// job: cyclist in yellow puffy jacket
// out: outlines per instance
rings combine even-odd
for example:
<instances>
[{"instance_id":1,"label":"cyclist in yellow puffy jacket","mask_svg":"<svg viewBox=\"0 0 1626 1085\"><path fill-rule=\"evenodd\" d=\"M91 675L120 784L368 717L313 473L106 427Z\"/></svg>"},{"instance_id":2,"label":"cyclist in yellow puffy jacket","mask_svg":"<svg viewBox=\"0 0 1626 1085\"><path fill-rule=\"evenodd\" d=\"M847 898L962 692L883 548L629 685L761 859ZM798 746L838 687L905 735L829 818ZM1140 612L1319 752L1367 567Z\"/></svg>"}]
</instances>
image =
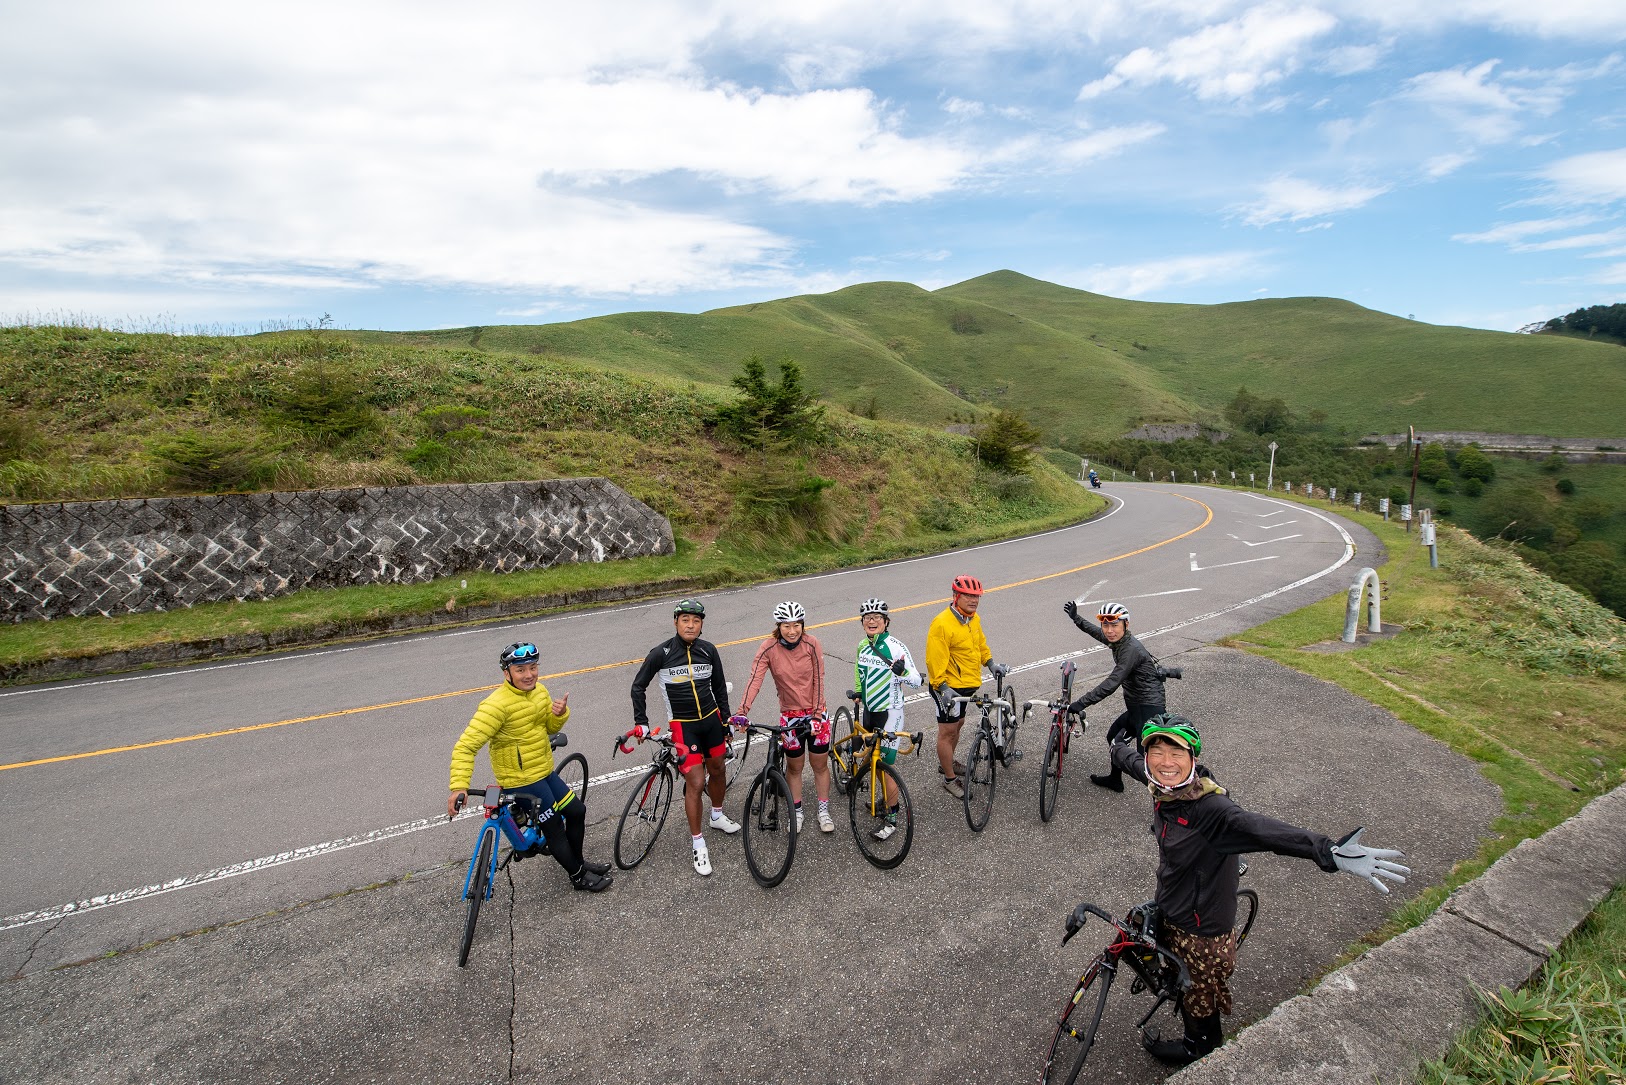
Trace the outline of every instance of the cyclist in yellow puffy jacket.
<instances>
[{"instance_id":1,"label":"cyclist in yellow puffy jacket","mask_svg":"<svg viewBox=\"0 0 1626 1085\"><path fill-rule=\"evenodd\" d=\"M952 696L973 696L982 685L982 666L991 664L991 653L977 613L983 588L979 578L963 575L954 578L951 587L953 594L952 604L936 617L929 628L926 647L926 674L928 685L938 706L937 748L944 788L956 798L963 797L963 788L958 776L965 768L954 756L965 716L965 704L950 702Z\"/></svg>"},{"instance_id":2,"label":"cyclist in yellow puffy jacket","mask_svg":"<svg viewBox=\"0 0 1626 1085\"><path fill-rule=\"evenodd\" d=\"M539 682L539 651L534 644L519 641L503 650L498 660L507 680L483 700L453 749L447 815L452 817L465 801L477 752L489 743L491 767L501 787L527 801L554 858L570 877L575 889L598 892L610 887L609 865L587 862L583 853L585 814L582 803L554 770L551 736L564 728L569 718L568 693L554 700Z\"/></svg>"}]
</instances>

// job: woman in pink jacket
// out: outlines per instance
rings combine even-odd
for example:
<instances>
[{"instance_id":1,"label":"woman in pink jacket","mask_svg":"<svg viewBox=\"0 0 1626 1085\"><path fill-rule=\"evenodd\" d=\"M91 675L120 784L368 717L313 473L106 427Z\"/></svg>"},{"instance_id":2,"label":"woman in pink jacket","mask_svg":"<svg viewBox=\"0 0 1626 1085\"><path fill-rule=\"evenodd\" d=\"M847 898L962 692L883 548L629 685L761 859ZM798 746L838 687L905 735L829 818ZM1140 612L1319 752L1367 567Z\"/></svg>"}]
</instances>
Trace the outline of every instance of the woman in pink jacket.
<instances>
[{"instance_id":1,"label":"woman in pink jacket","mask_svg":"<svg viewBox=\"0 0 1626 1085\"><path fill-rule=\"evenodd\" d=\"M828 717L824 689L824 667L822 649L817 639L804 631L805 611L799 603L789 601L778 604L773 613L775 632L760 647L753 659L751 674L740 705L740 716L747 716L767 673L772 673L780 707L780 727L792 719L808 718L807 726L785 734L784 746L787 757L787 778L795 808L798 832L803 824L802 796L804 743L811 756L818 802L817 819L822 833L835 831L828 807L830 780L828 757L831 741L831 724Z\"/></svg>"}]
</instances>

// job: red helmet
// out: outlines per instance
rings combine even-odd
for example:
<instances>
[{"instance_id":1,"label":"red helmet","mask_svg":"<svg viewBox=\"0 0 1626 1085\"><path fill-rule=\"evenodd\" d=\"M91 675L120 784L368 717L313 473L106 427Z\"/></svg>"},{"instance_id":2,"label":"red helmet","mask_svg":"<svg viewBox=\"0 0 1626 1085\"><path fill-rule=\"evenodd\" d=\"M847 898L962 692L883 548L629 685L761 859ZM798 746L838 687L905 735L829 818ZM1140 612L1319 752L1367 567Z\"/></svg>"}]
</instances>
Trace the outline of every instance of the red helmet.
<instances>
[{"instance_id":1,"label":"red helmet","mask_svg":"<svg viewBox=\"0 0 1626 1085\"><path fill-rule=\"evenodd\" d=\"M981 596L984 592L983 584L976 577L961 575L954 578L951 586L953 593L974 596Z\"/></svg>"}]
</instances>

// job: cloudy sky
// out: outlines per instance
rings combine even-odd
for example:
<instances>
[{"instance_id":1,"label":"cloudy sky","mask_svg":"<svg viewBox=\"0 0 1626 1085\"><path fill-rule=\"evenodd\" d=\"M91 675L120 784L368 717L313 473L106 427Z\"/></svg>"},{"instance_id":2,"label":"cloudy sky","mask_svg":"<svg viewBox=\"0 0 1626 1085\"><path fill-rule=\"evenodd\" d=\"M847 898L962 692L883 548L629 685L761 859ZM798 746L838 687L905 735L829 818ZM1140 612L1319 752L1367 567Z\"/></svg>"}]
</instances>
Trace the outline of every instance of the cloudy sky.
<instances>
[{"instance_id":1,"label":"cloudy sky","mask_svg":"<svg viewBox=\"0 0 1626 1085\"><path fill-rule=\"evenodd\" d=\"M1424 321L1504 329L1626 295L1626 4L1618 0L1091 0L819 0L612 4L512 3L42 3L0 0L0 321L70 316L136 325L237 326L330 314L338 326L400 329L563 320L635 308L691 311L884 279L937 287L1001 268L1115 296L1191 303L1302 295L1336 296Z\"/></svg>"}]
</instances>

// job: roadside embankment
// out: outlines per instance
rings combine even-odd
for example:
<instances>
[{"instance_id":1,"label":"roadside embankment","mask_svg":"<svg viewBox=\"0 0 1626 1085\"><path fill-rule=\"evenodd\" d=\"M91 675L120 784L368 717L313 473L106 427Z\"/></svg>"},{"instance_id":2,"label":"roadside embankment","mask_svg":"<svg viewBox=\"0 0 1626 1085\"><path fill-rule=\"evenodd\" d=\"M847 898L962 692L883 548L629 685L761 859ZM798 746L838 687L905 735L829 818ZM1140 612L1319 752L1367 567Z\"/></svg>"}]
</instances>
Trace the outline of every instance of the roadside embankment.
<instances>
[{"instance_id":1,"label":"roadside embankment","mask_svg":"<svg viewBox=\"0 0 1626 1085\"><path fill-rule=\"evenodd\" d=\"M1223 1048L1168 1080L1178 1085L1271 1085L1315 1081L1321 1084L1410 1082L1422 1061L1441 1056L1455 1034L1478 1020L1478 991L1523 985L1626 875L1626 836L1618 830L1626 815L1626 784L1590 802L1582 811L1541 836L1521 842L1474 881L1456 890L1433 916L1324 978L1312 991L1286 1001Z\"/></svg>"}]
</instances>

